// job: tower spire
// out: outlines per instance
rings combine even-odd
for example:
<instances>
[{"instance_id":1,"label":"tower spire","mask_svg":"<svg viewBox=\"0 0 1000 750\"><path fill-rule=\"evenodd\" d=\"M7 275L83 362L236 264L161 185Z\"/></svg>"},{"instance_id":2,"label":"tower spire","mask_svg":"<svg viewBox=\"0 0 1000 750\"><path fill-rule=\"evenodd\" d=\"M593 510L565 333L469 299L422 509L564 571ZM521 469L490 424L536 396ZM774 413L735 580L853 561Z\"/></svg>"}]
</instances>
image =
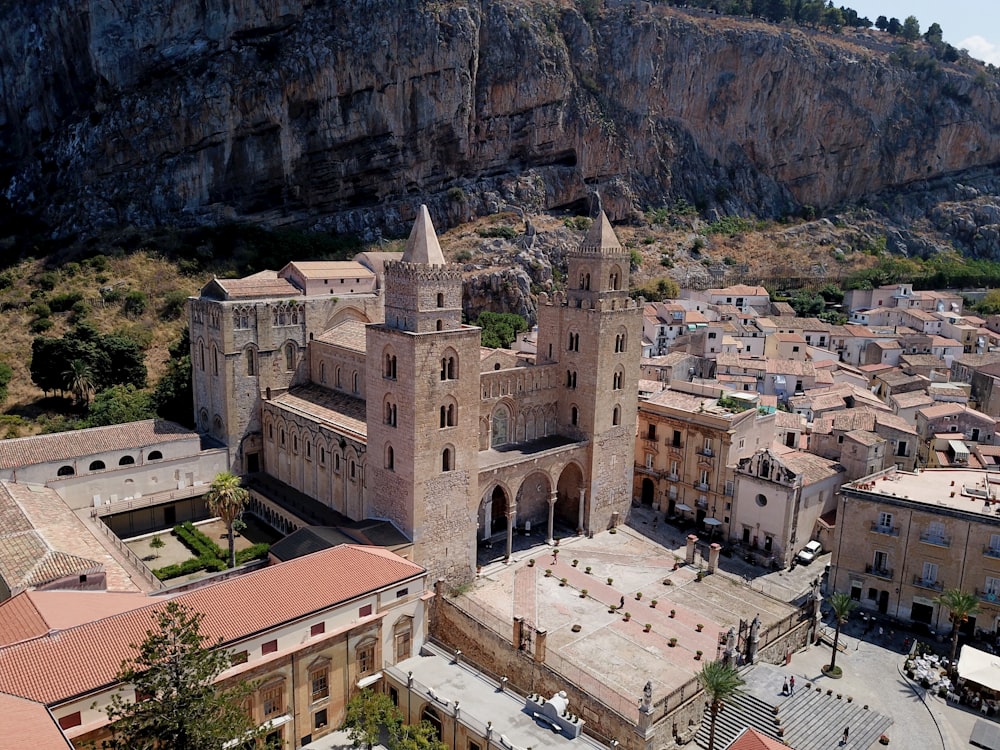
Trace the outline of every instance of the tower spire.
<instances>
[{"instance_id":1,"label":"tower spire","mask_svg":"<svg viewBox=\"0 0 1000 750\"><path fill-rule=\"evenodd\" d=\"M402 261L411 263L427 265L445 265L445 260L426 204L421 204L402 256Z\"/></svg>"},{"instance_id":2,"label":"tower spire","mask_svg":"<svg viewBox=\"0 0 1000 750\"><path fill-rule=\"evenodd\" d=\"M605 213L602 209L598 216L594 221L589 229L581 247L588 249L609 249L621 250L621 245Z\"/></svg>"}]
</instances>

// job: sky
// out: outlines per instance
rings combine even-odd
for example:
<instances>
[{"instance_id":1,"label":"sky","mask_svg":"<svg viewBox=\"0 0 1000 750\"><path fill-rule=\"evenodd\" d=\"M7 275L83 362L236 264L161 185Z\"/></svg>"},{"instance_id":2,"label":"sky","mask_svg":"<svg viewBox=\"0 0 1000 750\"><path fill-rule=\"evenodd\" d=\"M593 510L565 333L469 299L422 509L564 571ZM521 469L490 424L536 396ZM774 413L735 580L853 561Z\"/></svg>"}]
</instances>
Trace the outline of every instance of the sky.
<instances>
[{"instance_id":1,"label":"sky","mask_svg":"<svg viewBox=\"0 0 1000 750\"><path fill-rule=\"evenodd\" d=\"M853 8L862 16L867 16L873 23L880 14L889 18L896 17L901 21L911 14L917 17L922 33L931 23L936 22L942 27L945 41L960 49L967 49L972 56L1000 67L1000 3L996 0L888 0L836 0L834 5Z\"/></svg>"}]
</instances>

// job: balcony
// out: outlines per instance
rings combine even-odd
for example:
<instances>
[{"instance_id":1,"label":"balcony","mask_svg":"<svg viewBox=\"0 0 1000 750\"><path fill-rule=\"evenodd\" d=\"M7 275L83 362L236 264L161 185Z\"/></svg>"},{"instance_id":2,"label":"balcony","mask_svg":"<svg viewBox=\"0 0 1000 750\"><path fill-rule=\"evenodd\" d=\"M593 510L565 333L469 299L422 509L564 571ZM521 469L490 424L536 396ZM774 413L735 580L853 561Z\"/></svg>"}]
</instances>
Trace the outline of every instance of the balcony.
<instances>
[{"instance_id":1,"label":"balcony","mask_svg":"<svg viewBox=\"0 0 1000 750\"><path fill-rule=\"evenodd\" d=\"M949 537L933 534L924 533L919 536L920 542L935 546L944 547L951 547L951 541Z\"/></svg>"},{"instance_id":2,"label":"balcony","mask_svg":"<svg viewBox=\"0 0 1000 750\"><path fill-rule=\"evenodd\" d=\"M986 546L983 550L983 554L988 557L1000 559L1000 548L990 546Z\"/></svg>"},{"instance_id":3,"label":"balcony","mask_svg":"<svg viewBox=\"0 0 1000 750\"><path fill-rule=\"evenodd\" d=\"M714 451L710 448L702 448L697 451L698 455L710 458L714 456Z\"/></svg>"},{"instance_id":4,"label":"balcony","mask_svg":"<svg viewBox=\"0 0 1000 750\"><path fill-rule=\"evenodd\" d=\"M679 475L675 473L669 473L666 478L670 481L675 482L679 481Z\"/></svg>"},{"instance_id":5,"label":"balcony","mask_svg":"<svg viewBox=\"0 0 1000 750\"><path fill-rule=\"evenodd\" d=\"M1000 602L1000 593L988 590L986 591L976 589L976 594L982 601L994 604Z\"/></svg>"},{"instance_id":6,"label":"balcony","mask_svg":"<svg viewBox=\"0 0 1000 750\"><path fill-rule=\"evenodd\" d=\"M881 525L876 522L872 522L870 528L870 532L891 536L899 536L899 531L898 527Z\"/></svg>"},{"instance_id":7,"label":"balcony","mask_svg":"<svg viewBox=\"0 0 1000 750\"><path fill-rule=\"evenodd\" d=\"M700 509L708 509L708 503L707 498L703 497L699 497L696 501L695 506Z\"/></svg>"},{"instance_id":8,"label":"balcony","mask_svg":"<svg viewBox=\"0 0 1000 750\"><path fill-rule=\"evenodd\" d=\"M919 587L936 591L943 591L943 583L939 581L926 579L919 576L913 576L913 585Z\"/></svg>"},{"instance_id":9,"label":"balcony","mask_svg":"<svg viewBox=\"0 0 1000 750\"><path fill-rule=\"evenodd\" d=\"M709 491L709 484L702 482L698 482L694 484L694 488L699 491Z\"/></svg>"},{"instance_id":10,"label":"balcony","mask_svg":"<svg viewBox=\"0 0 1000 750\"><path fill-rule=\"evenodd\" d=\"M866 574L867 573L877 577L889 580L893 580L893 569L888 569L878 568L870 564L865 567Z\"/></svg>"},{"instance_id":11,"label":"balcony","mask_svg":"<svg viewBox=\"0 0 1000 750\"><path fill-rule=\"evenodd\" d=\"M658 452L659 444L655 438L643 437L643 448L648 451L655 453Z\"/></svg>"}]
</instances>

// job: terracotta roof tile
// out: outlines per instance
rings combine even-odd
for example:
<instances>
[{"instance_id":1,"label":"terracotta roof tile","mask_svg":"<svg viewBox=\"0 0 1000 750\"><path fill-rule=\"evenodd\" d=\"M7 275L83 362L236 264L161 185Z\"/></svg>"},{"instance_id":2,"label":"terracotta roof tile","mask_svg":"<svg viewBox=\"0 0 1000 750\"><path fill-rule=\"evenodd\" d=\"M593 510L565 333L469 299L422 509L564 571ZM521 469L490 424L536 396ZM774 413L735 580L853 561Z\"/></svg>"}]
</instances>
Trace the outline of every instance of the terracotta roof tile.
<instances>
[{"instance_id":1,"label":"terracotta roof tile","mask_svg":"<svg viewBox=\"0 0 1000 750\"><path fill-rule=\"evenodd\" d=\"M292 261L285 268L292 268L299 272L304 278L311 279L338 278L353 278L370 277L374 275L372 270L356 261ZM278 273L284 273L284 269Z\"/></svg>"},{"instance_id":2,"label":"terracotta roof tile","mask_svg":"<svg viewBox=\"0 0 1000 750\"><path fill-rule=\"evenodd\" d=\"M72 750L73 746L60 729L55 719L45 705L16 696L0 692L0 714L3 718L3 734L4 748L32 748L32 750Z\"/></svg>"},{"instance_id":3,"label":"terracotta roof tile","mask_svg":"<svg viewBox=\"0 0 1000 750\"><path fill-rule=\"evenodd\" d=\"M51 630L62 630L149 605L150 600L145 594L98 591L49 591L27 590L0 604L0 646L44 635Z\"/></svg>"},{"instance_id":4,"label":"terracotta roof tile","mask_svg":"<svg viewBox=\"0 0 1000 750\"><path fill-rule=\"evenodd\" d=\"M143 421L28 437L0 440L0 469L9 469L52 461L67 460L111 451L135 449L170 441L197 438L199 434L175 423L163 420L154 419Z\"/></svg>"},{"instance_id":5,"label":"terracotta roof tile","mask_svg":"<svg viewBox=\"0 0 1000 750\"><path fill-rule=\"evenodd\" d=\"M725 750L788 750L788 746L782 742L771 738L748 726Z\"/></svg>"},{"instance_id":6,"label":"terracotta roof tile","mask_svg":"<svg viewBox=\"0 0 1000 750\"><path fill-rule=\"evenodd\" d=\"M177 595L172 599L204 615L201 631L210 641L220 639L225 645L295 620L423 573L424 568L384 550L352 545L342 545ZM113 683L122 661L134 656L133 644L142 643L155 612L167 603L163 596L150 605L12 645L0 647L0 690L51 705Z\"/></svg>"},{"instance_id":7,"label":"terracotta roof tile","mask_svg":"<svg viewBox=\"0 0 1000 750\"><path fill-rule=\"evenodd\" d=\"M367 440L366 404L364 400L319 386L312 385L293 389L265 403L265 407L311 416L335 431L347 431L353 433L362 440Z\"/></svg>"},{"instance_id":8,"label":"terracotta roof tile","mask_svg":"<svg viewBox=\"0 0 1000 750\"><path fill-rule=\"evenodd\" d=\"M302 292L286 279L277 277L269 278L258 276L253 276L241 279L215 279L214 283L223 291L228 300L240 299L276 297L288 297L301 296Z\"/></svg>"},{"instance_id":9,"label":"terracotta roof tile","mask_svg":"<svg viewBox=\"0 0 1000 750\"><path fill-rule=\"evenodd\" d=\"M316 341L362 353L366 353L366 328L368 324L355 320L345 320L316 337Z\"/></svg>"}]
</instances>

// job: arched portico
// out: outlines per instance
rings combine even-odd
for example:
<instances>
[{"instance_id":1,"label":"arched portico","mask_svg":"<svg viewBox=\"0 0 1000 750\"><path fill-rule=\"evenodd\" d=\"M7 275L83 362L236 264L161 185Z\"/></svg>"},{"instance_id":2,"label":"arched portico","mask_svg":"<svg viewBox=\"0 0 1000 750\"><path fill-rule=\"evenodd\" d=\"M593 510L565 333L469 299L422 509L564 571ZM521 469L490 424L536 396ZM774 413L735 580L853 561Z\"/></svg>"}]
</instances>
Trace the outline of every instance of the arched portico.
<instances>
[{"instance_id":1,"label":"arched portico","mask_svg":"<svg viewBox=\"0 0 1000 750\"><path fill-rule=\"evenodd\" d=\"M555 519L579 531L583 530L584 526L586 494L582 471L579 465L574 462L570 462L563 469L559 476L555 503L553 508Z\"/></svg>"},{"instance_id":2,"label":"arched portico","mask_svg":"<svg viewBox=\"0 0 1000 750\"><path fill-rule=\"evenodd\" d=\"M654 502L655 492L655 484L650 478L643 478L642 483L641 501L642 505L652 506Z\"/></svg>"}]
</instances>

